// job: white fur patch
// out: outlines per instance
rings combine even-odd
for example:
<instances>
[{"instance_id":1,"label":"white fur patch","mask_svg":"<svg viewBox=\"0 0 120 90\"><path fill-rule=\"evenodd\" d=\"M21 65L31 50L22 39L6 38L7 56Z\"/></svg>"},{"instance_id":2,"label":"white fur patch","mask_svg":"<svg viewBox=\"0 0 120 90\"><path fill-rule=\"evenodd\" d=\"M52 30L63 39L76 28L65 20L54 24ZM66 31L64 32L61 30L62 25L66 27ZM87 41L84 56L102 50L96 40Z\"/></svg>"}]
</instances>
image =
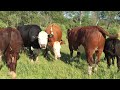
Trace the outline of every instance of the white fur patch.
<instances>
[{"instance_id":1,"label":"white fur patch","mask_svg":"<svg viewBox=\"0 0 120 90\"><path fill-rule=\"evenodd\" d=\"M34 49L31 45L31 49L33 52Z\"/></svg>"},{"instance_id":2,"label":"white fur patch","mask_svg":"<svg viewBox=\"0 0 120 90\"><path fill-rule=\"evenodd\" d=\"M60 42L56 41L55 43L54 41L53 50L56 58L61 57L60 51L61 47Z\"/></svg>"},{"instance_id":3,"label":"white fur patch","mask_svg":"<svg viewBox=\"0 0 120 90\"><path fill-rule=\"evenodd\" d=\"M88 74L91 75L92 73L92 66L88 66Z\"/></svg>"},{"instance_id":4,"label":"white fur patch","mask_svg":"<svg viewBox=\"0 0 120 90\"><path fill-rule=\"evenodd\" d=\"M38 42L41 48L44 44L45 49L46 48L48 41L48 35L45 31L41 31L38 35Z\"/></svg>"}]
</instances>

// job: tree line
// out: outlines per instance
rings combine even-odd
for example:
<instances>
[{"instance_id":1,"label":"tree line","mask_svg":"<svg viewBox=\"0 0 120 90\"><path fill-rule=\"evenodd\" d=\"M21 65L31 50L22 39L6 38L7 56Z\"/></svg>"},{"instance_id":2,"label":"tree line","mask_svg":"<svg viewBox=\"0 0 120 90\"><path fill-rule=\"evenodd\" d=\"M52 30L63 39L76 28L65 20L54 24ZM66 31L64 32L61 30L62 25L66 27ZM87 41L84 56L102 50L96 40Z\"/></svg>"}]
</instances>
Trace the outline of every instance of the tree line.
<instances>
[{"instance_id":1,"label":"tree line","mask_svg":"<svg viewBox=\"0 0 120 90\"><path fill-rule=\"evenodd\" d=\"M73 27L80 26L97 25L101 26L112 33L119 31L120 25L119 27L120 21L120 11L0 11L0 27L7 27L12 26L10 27L15 27L19 25L28 24L35 24L39 25L42 29L45 29L49 24L53 23L57 23L61 26L63 30L66 30Z\"/></svg>"}]
</instances>

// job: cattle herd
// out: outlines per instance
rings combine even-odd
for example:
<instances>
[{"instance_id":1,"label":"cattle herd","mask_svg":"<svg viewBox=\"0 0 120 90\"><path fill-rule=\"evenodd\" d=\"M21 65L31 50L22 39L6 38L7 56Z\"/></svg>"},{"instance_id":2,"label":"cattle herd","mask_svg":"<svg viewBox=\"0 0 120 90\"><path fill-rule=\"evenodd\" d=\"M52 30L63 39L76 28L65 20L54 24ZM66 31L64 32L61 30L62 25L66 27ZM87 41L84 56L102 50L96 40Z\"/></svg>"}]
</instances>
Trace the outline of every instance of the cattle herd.
<instances>
[{"instance_id":1,"label":"cattle herd","mask_svg":"<svg viewBox=\"0 0 120 90\"><path fill-rule=\"evenodd\" d=\"M44 57L48 59L49 58L48 51L49 51L54 55L54 59L61 59L59 58L63 56L60 53L60 49L62 44L65 44L64 40L62 40L62 31L59 25L58 25L54 23L52 24L51 24L44 30L43 30L37 25L24 25L18 26L15 28L10 27L6 28L1 28L0 31L0 61L2 61L4 56L5 59L4 59L8 68L10 72L8 73L13 77L11 78L16 78L16 72L17 60L18 60L20 56L19 54L27 48L28 52L29 59L33 62L36 61L38 61L39 50L43 49L44 51ZM85 50L86 57L88 65L88 74L91 75L93 71L96 71L99 63L102 52L106 53L105 54L105 58L107 59L107 63L108 67L109 68L111 64L111 58L114 65L114 60L115 56L117 59L117 63L118 71L120 70L120 48L119 50L120 44L120 40L118 39L119 35L120 34L111 34L103 29L102 27L96 26L84 26L82 27L75 27L67 30L67 36L70 53L70 57L69 62L73 61L73 51L77 51L77 55L76 56L78 59L79 62L80 52L80 46L83 46ZM108 38L105 37L108 36Z\"/></svg>"}]
</instances>

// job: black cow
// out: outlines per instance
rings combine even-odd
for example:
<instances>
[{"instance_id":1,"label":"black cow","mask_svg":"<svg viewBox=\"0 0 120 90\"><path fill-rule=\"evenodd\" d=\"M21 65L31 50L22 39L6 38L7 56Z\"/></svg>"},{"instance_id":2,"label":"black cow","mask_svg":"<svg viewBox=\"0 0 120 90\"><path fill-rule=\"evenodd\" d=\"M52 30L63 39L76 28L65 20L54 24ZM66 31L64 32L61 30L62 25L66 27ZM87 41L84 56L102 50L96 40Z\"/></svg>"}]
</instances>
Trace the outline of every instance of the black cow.
<instances>
[{"instance_id":1,"label":"black cow","mask_svg":"<svg viewBox=\"0 0 120 90\"><path fill-rule=\"evenodd\" d=\"M120 40L116 39L107 38L105 42L104 50L103 50L105 54L105 58L107 59L107 64L109 69L111 64L111 58L112 60L112 64L114 64L114 60L116 56L117 60L117 62L118 72L120 69Z\"/></svg>"},{"instance_id":2,"label":"black cow","mask_svg":"<svg viewBox=\"0 0 120 90\"><path fill-rule=\"evenodd\" d=\"M35 61L37 59L38 61L37 55L38 57L38 51L40 47L38 41L38 35L40 31L42 31L40 27L37 25L21 25L23 26L18 26L17 28L20 32L24 43L24 47L27 47L29 50L29 58Z\"/></svg>"}]
</instances>

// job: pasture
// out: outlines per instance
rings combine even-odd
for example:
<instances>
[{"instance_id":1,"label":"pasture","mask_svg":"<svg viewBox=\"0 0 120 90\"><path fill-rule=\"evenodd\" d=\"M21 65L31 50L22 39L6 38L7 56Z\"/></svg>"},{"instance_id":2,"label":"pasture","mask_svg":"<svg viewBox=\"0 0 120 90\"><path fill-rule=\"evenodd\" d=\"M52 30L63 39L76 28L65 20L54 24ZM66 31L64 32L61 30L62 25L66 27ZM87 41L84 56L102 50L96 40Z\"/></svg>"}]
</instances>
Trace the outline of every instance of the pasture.
<instances>
[{"instance_id":1,"label":"pasture","mask_svg":"<svg viewBox=\"0 0 120 90\"><path fill-rule=\"evenodd\" d=\"M43 57L42 52L40 52L39 57L39 61L37 62L32 63L29 59L24 53L20 54L20 58L17 63L16 74L17 72L17 79L119 79L120 77L120 72L117 72L116 60L115 59L115 64L113 67L112 65L110 69L107 68L106 60L102 59L104 58L104 54L102 54L101 61L99 64L98 71L94 73L90 76L88 75L87 70L87 66L88 66L85 58L85 54L83 53L81 56L80 63L74 62L73 62L70 64L69 64L65 62L69 60L69 53L68 42L66 38L66 34L67 33L63 32L63 41L64 39L66 44L62 45L61 50L61 60L54 60L52 55L50 54L51 57L50 60L47 60ZM1 63L3 66L0 71L0 79L11 79L11 77L7 75L8 71L9 71L5 64L3 62ZM74 52L74 56L75 56L77 52Z\"/></svg>"}]
</instances>

